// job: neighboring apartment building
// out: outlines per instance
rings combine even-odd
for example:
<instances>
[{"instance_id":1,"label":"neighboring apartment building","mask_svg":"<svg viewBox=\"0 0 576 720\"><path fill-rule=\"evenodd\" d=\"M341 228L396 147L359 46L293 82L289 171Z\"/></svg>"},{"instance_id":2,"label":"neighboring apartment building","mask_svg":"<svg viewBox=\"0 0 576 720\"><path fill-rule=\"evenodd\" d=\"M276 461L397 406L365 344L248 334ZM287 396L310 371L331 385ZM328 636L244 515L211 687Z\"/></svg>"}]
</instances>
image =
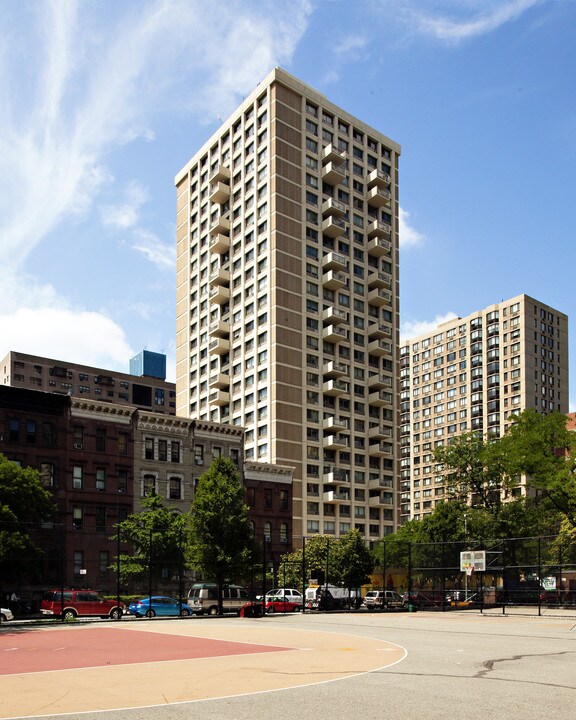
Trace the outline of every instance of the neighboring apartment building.
<instances>
[{"instance_id":1,"label":"neighboring apartment building","mask_svg":"<svg viewBox=\"0 0 576 720\"><path fill-rule=\"evenodd\" d=\"M246 427L245 458L294 468L294 545L310 534L325 533L337 536L355 527L373 541L395 528L397 440L398 256L398 145L284 71L276 67L176 176L177 206L177 414Z\"/></svg>"},{"instance_id":2,"label":"neighboring apartment building","mask_svg":"<svg viewBox=\"0 0 576 720\"><path fill-rule=\"evenodd\" d=\"M150 411L176 415L175 384L165 380L165 356L144 351L130 361L131 369L141 370L141 375L122 373L79 364L11 351L0 362L0 385L5 385L73 396L89 398L99 401L130 405ZM164 376L157 375L162 368L162 358L164 358Z\"/></svg>"},{"instance_id":3,"label":"neighboring apartment building","mask_svg":"<svg viewBox=\"0 0 576 720\"><path fill-rule=\"evenodd\" d=\"M446 488L441 468L432 461L434 448L461 434L473 431L498 438L507 431L510 416L531 407L541 413L568 412L568 319L566 315L539 301L524 294L493 305L463 318L456 318L440 325L433 331L406 341L400 349L401 473L401 522L422 517L434 510L436 503L446 498ZM525 487L522 483L514 492L525 493Z\"/></svg>"}]
</instances>

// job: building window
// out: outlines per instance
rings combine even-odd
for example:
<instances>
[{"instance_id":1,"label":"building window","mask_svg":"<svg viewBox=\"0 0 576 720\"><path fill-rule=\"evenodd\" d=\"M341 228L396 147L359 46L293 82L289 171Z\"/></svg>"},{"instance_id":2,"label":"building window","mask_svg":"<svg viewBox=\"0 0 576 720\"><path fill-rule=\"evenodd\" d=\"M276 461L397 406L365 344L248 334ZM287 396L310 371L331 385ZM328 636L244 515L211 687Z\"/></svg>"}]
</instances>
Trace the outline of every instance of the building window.
<instances>
[{"instance_id":1,"label":"building window","mask_svg":"<svg viewBox=\"0 0 576 720\"><path fill-rule=\"evenodd\" d=\"M288 524L283 522L280 526L280 541L283 545L288 543Z\"/></svg>"},{"instance_id":2,"label":"building window","mask_svg":"<svg viewBox=\"0 0 576 720\"><path fill-rule=\"evenodd\" d=\"M125 469L118 469L118 493L126 493L128 489L128 471Z\"/></svg>"},{"instance_id":3,"label":"building window","mask_svg":"<svg viewBox=\"0 0 576 720\"><path fill-rule=\"evenodd\" d=\"M128 434L124 432L120 432L118 435L118 453L121 455L128 455Z\"/></svg>"},{"instance_id":4,"label":"building window","mask_svg":"<svg viewBox=\"0 0 576 720\"><path fill-rule=\"evenodd\" d=\"M268 521L264 523L264 540L270 542L272 538L272 528L271 523Z\"/></svg>"},{"instance_id":5,"label":"building window","mask_svg":"<svg viewBox=\"0 0 576 720\"><path fill-rule=\"evenodd\" d=\"M173 500L178 500L182 499L182 482L180 478L176 477L170 477L169 482L169 498Z\"/></svg>"},{"instance_id":6,"label":"building window","mask_svg":"<svg viewBox=\"0 0 576 720\"><path fill-rule=\"evenodd\" d=\"M162 440L158 440L158 461L167 461L168 454L168 449L167 440L160 439Z\"/></svg>"},{"instance_id":7,"label":"building window","mask_svg":"<svg viewBox=\"0 0 576 720\"><path fill-rule=\"evenodd\" d=\"M106 529L106 507L96 507L96 532L104 532Z\"/></svg>"},{"instance_id":8,"label":"building window","mask_svg":"<svg viewBox=\"0 0 576 720\"><path fill-rule=\"evenodd\" d=\"M171 454L171 462L178 463L180 462L180 441L172 441L170 450Z\"/></svg>"},{"instance_id":9,"label":"building window","mask_svg":"<svg viewBox=\"0 0 576 720\"><path fill-rule=\"evenodd\" d=\"M74 576L79 576L83 573L80 572L84 569L84 555L83 551L74 551L73 560L73 570Z\"/></svg>"},{"instance_id":10,"label":"building window","mask_svg":"<svg viewBox=\"0 0 576 720\"><path fill-rule=\"evenodd\" d=\"M146 474L143 476L141 493L142 497L145 497L157 493L156 482L156 477L151 474Z\"/></svg>"},{"instance_id":11,"label":"building window","mask_svg":"<svg viewBox=\"0 0 576 720\"><path fill-rule=\"evenodd\" d=\"M96 451L101 452L106 452L106 428L96 428Z\"/></svg>"},{"instance_id":12,"label":"building window","mask_svg":"<svg viewBox=\"0 0 576 720\"><path fill-rule=\"evenodd\" d=\"M264 494L265 508L267 509L271 509L273 504L272 494L272 490L270 489L265 489Z\"/></svg>"},{"instance_id":13,"label":"building window","mask_svg":"<svg viewBox=\"0 0 576 720\"><path fill-rule=\"evenodd\" d=\"M43 487L54 487L54 465L51 463L41 463L40 468L41 479Z\"/></svg>"},{"instance_id":14,"label":"building window","mask_svg":"<svg viewBox=\"0 0 576 720\"><path fill-rule=\"evenodd\" d=\"M285 511L289 510L289 495L287 491L285 490L281 490L280 493L280 508Z\"/></svg>"},{"instance_id":15,"label":"building window","mask_svg":"<svg viewBox=\"0 0 576 720\"><path fill-rule=\"evenodd\" d=\"M26 420L26 443L36 443L36 422L32 420Z\"/></svg>"},{"instance_id":16,"label":"building window","mask_svg":"<svg viewBox=\"0 0 576 720\"><path fill-rule=\"evenodd\" d=\"M73 489L77 489L79 490L83 489L83 466L75 465L73 468Z\"/></svg>"},{"instance_id":17,"label":"building window","mask_svg":"<svg viewBox=\"0 0 576 720\"><path fill-rule=\"evenodd\" d=\"M99 577L104 578L108 576L110 560L109 562L109 555L108 551L99 551Z\"/></svg>"},{"instance_id":18,"label":"building window","mask_svg":"<svg viewBox=\"0 0 576 720\"><path fill-rule=\"evenodd\" d=\"M104 491L105 489L106 472L104 468L96 468L96 490L100 491Z\"/></svg>"},{"instance_id":19,"label":"building window","mask_svg":"<svg viewBox=\"0 0 576 720\"><path fill-rule=\"evenodd\" d=\"M145 459L150 460L154 460L154 438L145 438L144 445L144 453Z\"/></svg>"},{"instance_id":20,"label":"building window","mask_svg":"<svg viewBox=\"0 0 576 720\"><path fill-rule=\"evenodd\" d=\"M75 530L81 530L83 526L83 512L82 508L78 507L73 507L73 526Z\"/></svg>"},{"instance_id":21,"label":"building window","mask_svg":"<svg viewBox=\"0 0 576 720\"><path fill-rule=\"evenodd\" d=\"M9 437L10 441L19 441L19 435L20 423L17 418L11 418L9 421Z\"/></svg>"},{"instance_id":22,"label":"building window","mask_svg":"<svg viewBox=\"0 0 576 720\"><path fill-rule=\"evenodd\" d=\"M80 426L75 426L73 429L73 448L79 450L83 449L84 441L84 428Z\"/></svg>"},{"instance_id":23,"label":"building window","mask_svg":"<svg viewBox=\"0 0 576 720\"><path fill-rule=\"evenodd\" d=\"M155 405L162 406L164 406L165 402L165 393L164 389L160 388L155 388Z\"/></svg>"},{"instance_id":24,"label":"building window","mask_svg":"<svg viewBox=\"0 0 576 720\"><path fill-rule=\"evenodd\" d=\"M204 464L204 446L201 444L195 444L194 449L194 461L196 465L201 466Z\"/></svg>"}]
</instances>

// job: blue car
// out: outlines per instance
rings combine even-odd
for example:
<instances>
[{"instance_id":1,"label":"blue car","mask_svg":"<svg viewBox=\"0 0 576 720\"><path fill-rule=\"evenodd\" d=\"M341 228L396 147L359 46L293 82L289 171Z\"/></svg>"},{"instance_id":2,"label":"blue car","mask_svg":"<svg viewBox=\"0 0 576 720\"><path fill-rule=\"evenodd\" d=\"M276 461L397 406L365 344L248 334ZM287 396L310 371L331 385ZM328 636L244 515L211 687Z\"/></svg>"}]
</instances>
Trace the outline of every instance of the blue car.
<instances>
[{"instance_id":1,"label":"blue car","mask_svg":"<svg viewBox=\"0 0 576 720\"><path fill-rule=\"evenodd\" d=\"M179 602L172 598L164 596L152 596L143 598L130 604L128 608L129 613L138 617L173 616L191 616L191 611L187 604Z\"/></svg>"}]
</instances>

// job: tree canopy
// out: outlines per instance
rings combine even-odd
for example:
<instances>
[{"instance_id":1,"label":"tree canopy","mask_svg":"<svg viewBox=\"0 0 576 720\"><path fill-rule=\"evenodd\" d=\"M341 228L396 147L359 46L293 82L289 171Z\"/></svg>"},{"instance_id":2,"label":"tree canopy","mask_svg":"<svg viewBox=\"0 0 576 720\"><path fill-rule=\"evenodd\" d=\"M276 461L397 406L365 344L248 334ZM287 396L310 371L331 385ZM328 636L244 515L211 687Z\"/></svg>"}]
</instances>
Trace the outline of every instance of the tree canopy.
<instances>
[{"instance_id":1,"label":"tree canopy","mask_svg":"<svg viewBox=\"0 0 576 720\"><path fill-rule=\"evenodd\" d=\"M0 453L0 573L5 581L9 579L14 580L18 575L19 569L25 562L39 556L42 552L34 543L30 534L33 527L46 520L53 520L56 507L50 492L43 487L39 472L31 467L22 468L16 463L10 461Z\"/></svg>"},{"instance_id":2,"label":"tree canopy","mask_svg":"<svg viewBox=\"0 0 576 720\"><path fill-rule=\"evenodd\" d=\"M219 603L221 612L222 587L237 578L244 576L254 560L255 550L251 526L248 515L248 508L244 502L244 489L238 470L231 460L219 456L199 479L191 509L190 523L191 535L191 561L206 579L216 582L219 588Z\"/></svg>"}]
</instances>

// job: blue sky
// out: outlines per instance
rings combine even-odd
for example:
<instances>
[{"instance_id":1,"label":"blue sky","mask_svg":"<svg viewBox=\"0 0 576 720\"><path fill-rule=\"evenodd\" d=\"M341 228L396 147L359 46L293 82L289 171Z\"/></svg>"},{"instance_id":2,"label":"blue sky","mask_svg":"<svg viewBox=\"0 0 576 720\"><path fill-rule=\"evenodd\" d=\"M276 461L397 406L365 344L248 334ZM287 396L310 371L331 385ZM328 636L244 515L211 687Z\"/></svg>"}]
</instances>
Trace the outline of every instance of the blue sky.
<instances>
[{"instance_id":1,"label":"blue sky","mask_svg":"<svg viewBox=\"0 0 576 720\"><path fill-rule=\"evenodd\" d=\"M11 349L128 372L129 358L144 348L168 354L169 379L174 379L175 313L175 217L174 176L224 119L275 65L281 66L402 145L400 172L401 236L401 319L404 336L410 337L451 316L464 315L524 291L568 314L576 322L575 264L576 72L576 2L569 0L228 0L216 3L192 0L58 0L1 0L0 27L0 358ZM576 407L576 374L572 374L572 408ZM576 343L571 345L572 366L576 366Z\"/></svg>"}]
</instances>

